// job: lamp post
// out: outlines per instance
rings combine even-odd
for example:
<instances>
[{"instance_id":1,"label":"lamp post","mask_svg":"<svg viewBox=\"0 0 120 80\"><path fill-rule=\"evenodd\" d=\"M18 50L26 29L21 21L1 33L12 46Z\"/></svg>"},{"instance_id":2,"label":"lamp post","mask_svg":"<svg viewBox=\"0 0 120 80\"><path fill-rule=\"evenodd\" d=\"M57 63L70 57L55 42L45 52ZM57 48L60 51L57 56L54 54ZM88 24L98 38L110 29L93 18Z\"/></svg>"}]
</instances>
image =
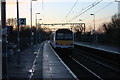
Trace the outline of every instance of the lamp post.
<instances>
[{"instance_id":1,"label":"lamp post","mask_svg":"<svg viewBox=\"0 0 120 80\"><path fill-rule=\"evenodd\" d=\"M93 31L94 35L94 43L97 43L97 37L95 33L96 33L95 22L95 14L91 14L89 15L93 15L93 17L94 27Z\"/></svg>"},{"instance_id":2,"label":"lamp post","mask_svg":"<svg viewBox=\"0 0 120 80\"><path fill-rule=\"evenodd\" d=\"M30 2L30 16L31 22L30 26L31 30L31 46L32 44L32 0Z\"/></svg>"},{"instance_id":3,"label":"lamp post","mask_svg":"<svg viewBox=\"0 0 120 80\"><path fill-rule=\"evenodd\" d=\"M120 0L115 0L115 2L118 2L118 17L120 13Z\"/></svg>"},{"instance_id":4,"label":"lamp post","mask_svg":"<svg viewBox=\"0 0 120 80\"><path fill-rule=\"evenodd\" d=\"M41 20L43 19L38 19Z\"/></svg>"},{"instance_id":5,"label":"lamp post","mask_svg":"<svg viewBox=\"0 0 120 80\"><path fill-rule=\"evenodd\" d=\"M40 20L41 20L43 19L39 19L38 24ZM41 28L41 25L40 26Z\"/></svg>"},{"instance_id":6,"label":"lamp post","mask_svg":"<svg viewBox=\"0 0 120 80\"><path fill-rule=\"evenodd\" d=\"M79 19L80 23L81 23L80 25L82 28L82 19Z\"/></svg>"},{"instance_id":7,"label":"lamp post","mask_svg":"<svg viewBox=\"0 0 120 80\"><path fill-rule=\"evenodd\" d=\"M20 44L19 46L20 40L20 35L19 22L19 4L18 0L17 0L16 5L17 3L17 43L18 47L17 51L18 53L17 58L17 62L19 65L21 60L20 59L20 53L19 55L20 49Z\"/></svg>"},{"instance_id":8,"label":"lamp post","mask_svg":"<svg viewBox=\"0 0 120 80\"><path fill-rule=\"evenodd\" d=\"M79 19L80 23L82 23L82 19Z\"/></svg>"},{"instance_id":9,"label":"lamp post","mask_svg":"<svg viewBox=\"0 0 120 80\"><path fill-rule=\"evenodd\" d=\"M40 13L36 13L36 44L37 42L37 29L38 31L37 22L37 14L41 14Z\"/></svg>"},{"instance_id":10,"label":"lamp post","mask_svg":"<svg viewBox=\"0 0 120 80\"><path fill-rule=\"evenodd\" d=\"M91 14L89 15L93 15L93 17L94 19L93 18L94 24L94 32L95 30L95 14Z\"/></svg>"},{"instance_id":11,"label":"lamp post","mask_svg":"<svg viewBox=\"0 0 120 80\"><path fill-rule=\"evenodd\" d=\"M32 26L32 1L38 1L36 0L30 0L30 16L31 22L30 26L31 30L31 46L33 44L32 41L33 37Z\"/></svg>"},{"instance_id":12,"label":"lamp post","mask_svg":"<svg viewBox=\"0 0 120 80\"><path fill-rule=\"evenodd\" d=\"M40 13L36 13L36 30L37 28L37 14L41 14Z\"/></svg>"},{"instance_id":13,"label":"lamp post","mask_svg":"<svg viewBox=\"0 0 120 80\"><path fill-rule=\"evenodd\" d=\"M118 2L118 20L120 16L120 0L115 0L115 2ZM119 24L116 25L119 26ZM118 32L118 34L119 34L119 33ZM120 45L119 46L120 48ZM120 51L120 50L119 49L119 51Z\"/></svg>"},{"instance_id":14,"label":"lamp post","mask_svg":"<svg viewBox=\"0 0 120 80\"><path fill-rule=\"evenodd\" d=\"M38 42L41 42L41 39L40 41L41 37L41 31L39 31L38 34ZM43 19L39 19L38 22L38 24L40 20L41 20ZM41 24L40 27L41 29ZM40 28L39 30L41 30Z\"/></svg>"},{"instance_id":15,"label":"lamp post","mask_svg":"<svg viewBox=\"0 0 120 80\"><path fill-rule=\"evenodd\" d=\"M19 35L20 37L19 30L19 4L18 0L17 0L16 4L17 2L17 25L18 31L17 32L18 38L17 36L18 44L18 52L20 50L19 47L19 40L20 42Z\"/></svg>"},{"instance_id":16,"label":"lamp post","mask_svg":"<svg viewBox=\"0 0 120 80\"><path fill-rule=\"evenodd\" d=\"M83 37L84 37L82 33L82 30L81 33L81 43L83 41ZM80 19L79 18L80 24L81 22L80 27L82 27L82 19Z\"/></svg>"},{"instance_id":17,"label":"lamp post","mask_svg":"<svg viewBox=\"0 0 120 80\"><path fill-rule=\"evenodd\" d=\"M80 23L81 23L80 25L82 28L82 19L79 19Z\"/></svg>"}]
</instances>

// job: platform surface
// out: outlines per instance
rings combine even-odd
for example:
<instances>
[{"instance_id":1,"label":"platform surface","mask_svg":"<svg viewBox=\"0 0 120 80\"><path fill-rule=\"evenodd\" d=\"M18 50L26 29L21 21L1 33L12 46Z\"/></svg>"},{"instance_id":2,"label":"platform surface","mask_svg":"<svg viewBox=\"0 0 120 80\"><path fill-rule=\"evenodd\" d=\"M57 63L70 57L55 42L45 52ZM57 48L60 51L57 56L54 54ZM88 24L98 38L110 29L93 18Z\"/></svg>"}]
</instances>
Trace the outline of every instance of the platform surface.
<instances>
[{"instance_id":1,"label":"platform surface","mask_svg":"<svg viewBox=\"0 0 120 80\"><path fill-rule=\"evenodd\" d=\"M117 54L120 54L120 47L110 46L106 45L94 44L87 43L83 42L74 42L74 44L88 47L96 49L105 51L110 52Z\"/></svg>"},{"instance_id":2,"label":"platform surface","mask_svg":"<svg viewBox=\"0 0 120 80\"><path fill-rule=\"evenodd\" d=\"M55 78L53 79L60 78L60 79L63 78L64 80L68 79L66 80L76 80L76 76L72 73L68 67L66 67L66 66L61 60L59 57L53 50L48 43L46 43L44 44L43 53L43 78Z\"/></svg>"},{"instance_id":3,"label":"platform surface","mask_svg":"<svg viewBox=\"0 0 120 80\"><path fill-rule=\"evenodd\" d=\"M11 80L76 80L77 78L72 72L64 63L55 52L51 47L48 42L49 41L46 41L40 44L33 45L20 53L19 52L20 60L20 64L17 63L18 57L18 53L15 54L10 56L7 66L8 66L8 70L7 71L8 75L8 79Z\"/></svg>"}]
</instances>

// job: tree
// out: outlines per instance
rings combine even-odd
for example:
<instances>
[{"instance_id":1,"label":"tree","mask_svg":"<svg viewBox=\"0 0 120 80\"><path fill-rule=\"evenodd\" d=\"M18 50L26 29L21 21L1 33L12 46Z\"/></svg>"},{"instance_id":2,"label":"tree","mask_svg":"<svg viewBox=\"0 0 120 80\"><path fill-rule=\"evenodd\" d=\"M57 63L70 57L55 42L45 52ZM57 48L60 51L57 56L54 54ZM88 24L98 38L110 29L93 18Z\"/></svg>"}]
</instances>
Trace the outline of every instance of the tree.
<instances>
[{"instance_id":1,"label":"tree","mask_svg":"<svg viewBox=\"0 0 120 80\"><path fill-rule=\"evenodd\" d=\"M12 26L13 26L13 27L17 25L17 19L15 18L8 18L6 23L8 24L6 25Z\"/></svg>"},{"instance_id":2,"label":"tree","mask_svg":"<svg viewBox=\"0 0 120 80\"><path fill-rule=\"evenodd\" d=\"M107 23L103 23L102 27L100 28L105 31L104 32L103 34L100 35L103 35L102 39L104 40L101 40L107 42L105 43L114 44L115 45L120 44L120 14L118 15L116 15L116 14L112 16L111 21L112 22Z\"/></svg>"}]
</instances>

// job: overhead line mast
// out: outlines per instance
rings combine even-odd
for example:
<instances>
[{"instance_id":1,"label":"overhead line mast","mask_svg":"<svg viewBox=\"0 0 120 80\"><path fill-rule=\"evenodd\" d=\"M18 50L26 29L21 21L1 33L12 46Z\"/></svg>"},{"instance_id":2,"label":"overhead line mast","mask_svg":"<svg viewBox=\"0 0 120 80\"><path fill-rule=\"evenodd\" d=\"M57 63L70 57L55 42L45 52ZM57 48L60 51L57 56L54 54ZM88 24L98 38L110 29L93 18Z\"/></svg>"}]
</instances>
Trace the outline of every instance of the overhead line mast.
<instances>
[{"instance_id":1,"label":"overhead line mast","mask_svg":"<svg viewBox=\"0 0 120 80\"><path fill-rule=\"evenodd\" d=\"M120 13L120 0L115 0L115 2L118 2L118 16Z\"/></svg>"}]
</instances>

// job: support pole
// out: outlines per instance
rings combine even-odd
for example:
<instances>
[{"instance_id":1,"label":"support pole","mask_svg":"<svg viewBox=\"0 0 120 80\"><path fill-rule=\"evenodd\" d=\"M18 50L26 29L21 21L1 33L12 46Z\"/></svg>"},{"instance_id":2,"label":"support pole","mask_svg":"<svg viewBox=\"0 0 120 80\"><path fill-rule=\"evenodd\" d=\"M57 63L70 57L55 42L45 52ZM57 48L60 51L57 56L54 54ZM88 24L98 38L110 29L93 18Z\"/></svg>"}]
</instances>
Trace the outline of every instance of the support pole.
<instances>
[{"instance_id":1,"label":"support pole","mask_svg":"<svg viewBox=\"0 0 120 80\"><path fill-rule=\"evenodd\" d=\"M18 54L17 63L20 64L20 44L19 46L20 40L20 35L19 22L19 4L18 0L17 0L16 5L17 3L17 49L18 47L17 52L18 52L17 56Z\"/></svg>"},{"instance_id":2,"label":"support pole","mask_svg":"<svg viewBox=\"0 0 120 80\"><path fill-rule=\"evenodd\" d=\"M6 23L6 0L2 0L1 3L1 18L2 32L3 30L2 37L2 79L4 80L5 79L6 80L7 78L7 37L6 30L7 32Z\"/></svg>"},{"instance_id":3,"label":"support pole","mask_svg":"<svg viewBox=\"0 0 120 80\"><path fill-rule=\"evenodd\" d=\"M30 26L31 30L31 46L33 43L32 44L33 40L32 27L32 0L30 2L30 16L31 22Z\"/></svg>"}]
</instances>

